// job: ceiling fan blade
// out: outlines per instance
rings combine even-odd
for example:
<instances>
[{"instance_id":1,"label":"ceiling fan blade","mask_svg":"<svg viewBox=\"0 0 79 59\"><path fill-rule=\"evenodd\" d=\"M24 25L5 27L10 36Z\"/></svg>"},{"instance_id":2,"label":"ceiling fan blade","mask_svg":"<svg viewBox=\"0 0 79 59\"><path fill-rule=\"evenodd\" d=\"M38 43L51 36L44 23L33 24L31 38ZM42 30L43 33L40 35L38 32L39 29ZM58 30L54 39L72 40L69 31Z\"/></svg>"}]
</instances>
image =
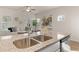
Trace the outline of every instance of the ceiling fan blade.
<instances>
[{"instance_id":1,"label":"ceiling fan blade","mask_svg":"<svg viewBox=\"0 0 79 59\"><path fill-rule=\"evenodd\" d=\"M33 10L37 10L35 9L30 9Z\"/></svg>"}]
</instances>

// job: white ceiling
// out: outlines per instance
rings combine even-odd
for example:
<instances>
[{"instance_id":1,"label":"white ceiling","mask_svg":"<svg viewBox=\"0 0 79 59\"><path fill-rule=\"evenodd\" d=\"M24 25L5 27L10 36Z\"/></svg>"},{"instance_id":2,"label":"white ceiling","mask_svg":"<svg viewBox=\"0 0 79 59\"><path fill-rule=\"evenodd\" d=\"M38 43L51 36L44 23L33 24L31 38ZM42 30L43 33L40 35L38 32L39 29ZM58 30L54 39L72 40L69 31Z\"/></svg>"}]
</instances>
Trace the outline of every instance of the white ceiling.
<instances>
[{"instance_id":1,"label":"white ceiling","mask_svg":"<svg viewBox=\"0 0 79 59\"><path fill-rule=\"evenodd\" d=\"M33 12L37 13L49 10L55 8L60 7L58 6L33 6L30 8L35 9L37 9ZM0 6L0 8L6 8L18 11L21 10L19 11L24 11L25 10L25 6Z\"/></svg>"}]
</instances>

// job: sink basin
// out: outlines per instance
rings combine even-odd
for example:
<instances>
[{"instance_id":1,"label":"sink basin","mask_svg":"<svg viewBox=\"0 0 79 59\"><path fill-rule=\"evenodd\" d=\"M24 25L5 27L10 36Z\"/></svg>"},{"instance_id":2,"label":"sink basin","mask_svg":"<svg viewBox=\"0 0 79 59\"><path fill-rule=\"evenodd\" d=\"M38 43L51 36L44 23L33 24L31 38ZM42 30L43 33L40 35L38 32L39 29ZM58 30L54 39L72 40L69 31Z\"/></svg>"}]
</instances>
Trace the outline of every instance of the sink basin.
<instances>
[{"instance_id":1,"label":"sink basin","mask_svg":"<svg viewBox=\"0 0 79 59\"><path fill-rule=\"evenodd\" d=\"M42 42L52 39L53 38L49 36L39 35L32 38L34 38L35 39Z\"/></svg>"},{"instance_id":2,"label":"sink basin","mask_svg":"<svg viewBox=\"0 0 79 59\"><path fill-rule=\"evenodd\" d=\"M30 47L35 45L39 43L38 42L32 39L24 38L25 39L15 40L13 43L16 47L17 48L21 49Z\"/></svg>"}]
</instances>

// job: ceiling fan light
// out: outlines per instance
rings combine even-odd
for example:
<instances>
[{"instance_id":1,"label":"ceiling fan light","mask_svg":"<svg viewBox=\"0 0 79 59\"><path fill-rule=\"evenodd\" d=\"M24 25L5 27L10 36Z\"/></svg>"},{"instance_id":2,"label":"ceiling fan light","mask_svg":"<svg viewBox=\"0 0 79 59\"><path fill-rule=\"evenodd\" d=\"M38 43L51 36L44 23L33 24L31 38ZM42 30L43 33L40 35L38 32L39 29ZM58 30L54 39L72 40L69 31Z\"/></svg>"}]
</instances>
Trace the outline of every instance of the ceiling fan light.
<instances>
[{"instance_id":1,"label":"ceiling fan light","mask_svg":"<svg viewBox=\"0 0 79 59\"><path fill-rule=\"evenodd\" d=\"M28 9L25 10L28 12L30 12L30 10Z\"/></svg>"},{"instance_id":2,"label":"ceiling fan light","mask_svg":"<svg viewBox=\"0 0 79 59\"><path fill-rule=\"evenodd\" d=\"M27 7L26 11L29 12L31 11L31 7Z\"/></svg>"}]
</instances>

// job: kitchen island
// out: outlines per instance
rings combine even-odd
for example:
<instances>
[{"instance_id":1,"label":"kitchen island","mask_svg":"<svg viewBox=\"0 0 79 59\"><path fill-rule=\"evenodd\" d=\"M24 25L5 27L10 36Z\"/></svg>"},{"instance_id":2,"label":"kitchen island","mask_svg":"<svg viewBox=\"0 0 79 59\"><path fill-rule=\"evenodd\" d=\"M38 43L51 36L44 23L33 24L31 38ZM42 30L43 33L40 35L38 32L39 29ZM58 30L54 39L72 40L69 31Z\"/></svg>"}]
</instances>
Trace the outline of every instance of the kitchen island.
<instances>
[{"instance_id":1,"label":"kitchen island","mask_svg":"<svg viewBox=\"0 0 79 59\"><path fill-rule=\"evenodd\" d=\"M38 51L43 48L45 48L50 45L53 44L58 43L56 42L60 42L60 51L61 51L63 39L64 39L71 34L67 33L63 33L55 32L53 31L51 36L52 38L48 40L44 41L41 41L37 40L34 38L33 37L41 35L42 34L37 35L36 33L36 36L33 32L30 37L32 38L32 40L37 42L37 43L31 46L27 47L25 45L25 48L20 46L19 47L15 46L18 45L13 43L14 42L17 40L21 40L27 38L28 38L28 33L20 34L15 33L15 34L12 35L0 36L0 52L31 52ZM21 41L22 45L23 47L23 44ZM19 42L18 46L20 44ZM26 41L25 39L24 42ZM28 43L28 42L27 41L27 43Z\"/></svg>"}]
</instances>

